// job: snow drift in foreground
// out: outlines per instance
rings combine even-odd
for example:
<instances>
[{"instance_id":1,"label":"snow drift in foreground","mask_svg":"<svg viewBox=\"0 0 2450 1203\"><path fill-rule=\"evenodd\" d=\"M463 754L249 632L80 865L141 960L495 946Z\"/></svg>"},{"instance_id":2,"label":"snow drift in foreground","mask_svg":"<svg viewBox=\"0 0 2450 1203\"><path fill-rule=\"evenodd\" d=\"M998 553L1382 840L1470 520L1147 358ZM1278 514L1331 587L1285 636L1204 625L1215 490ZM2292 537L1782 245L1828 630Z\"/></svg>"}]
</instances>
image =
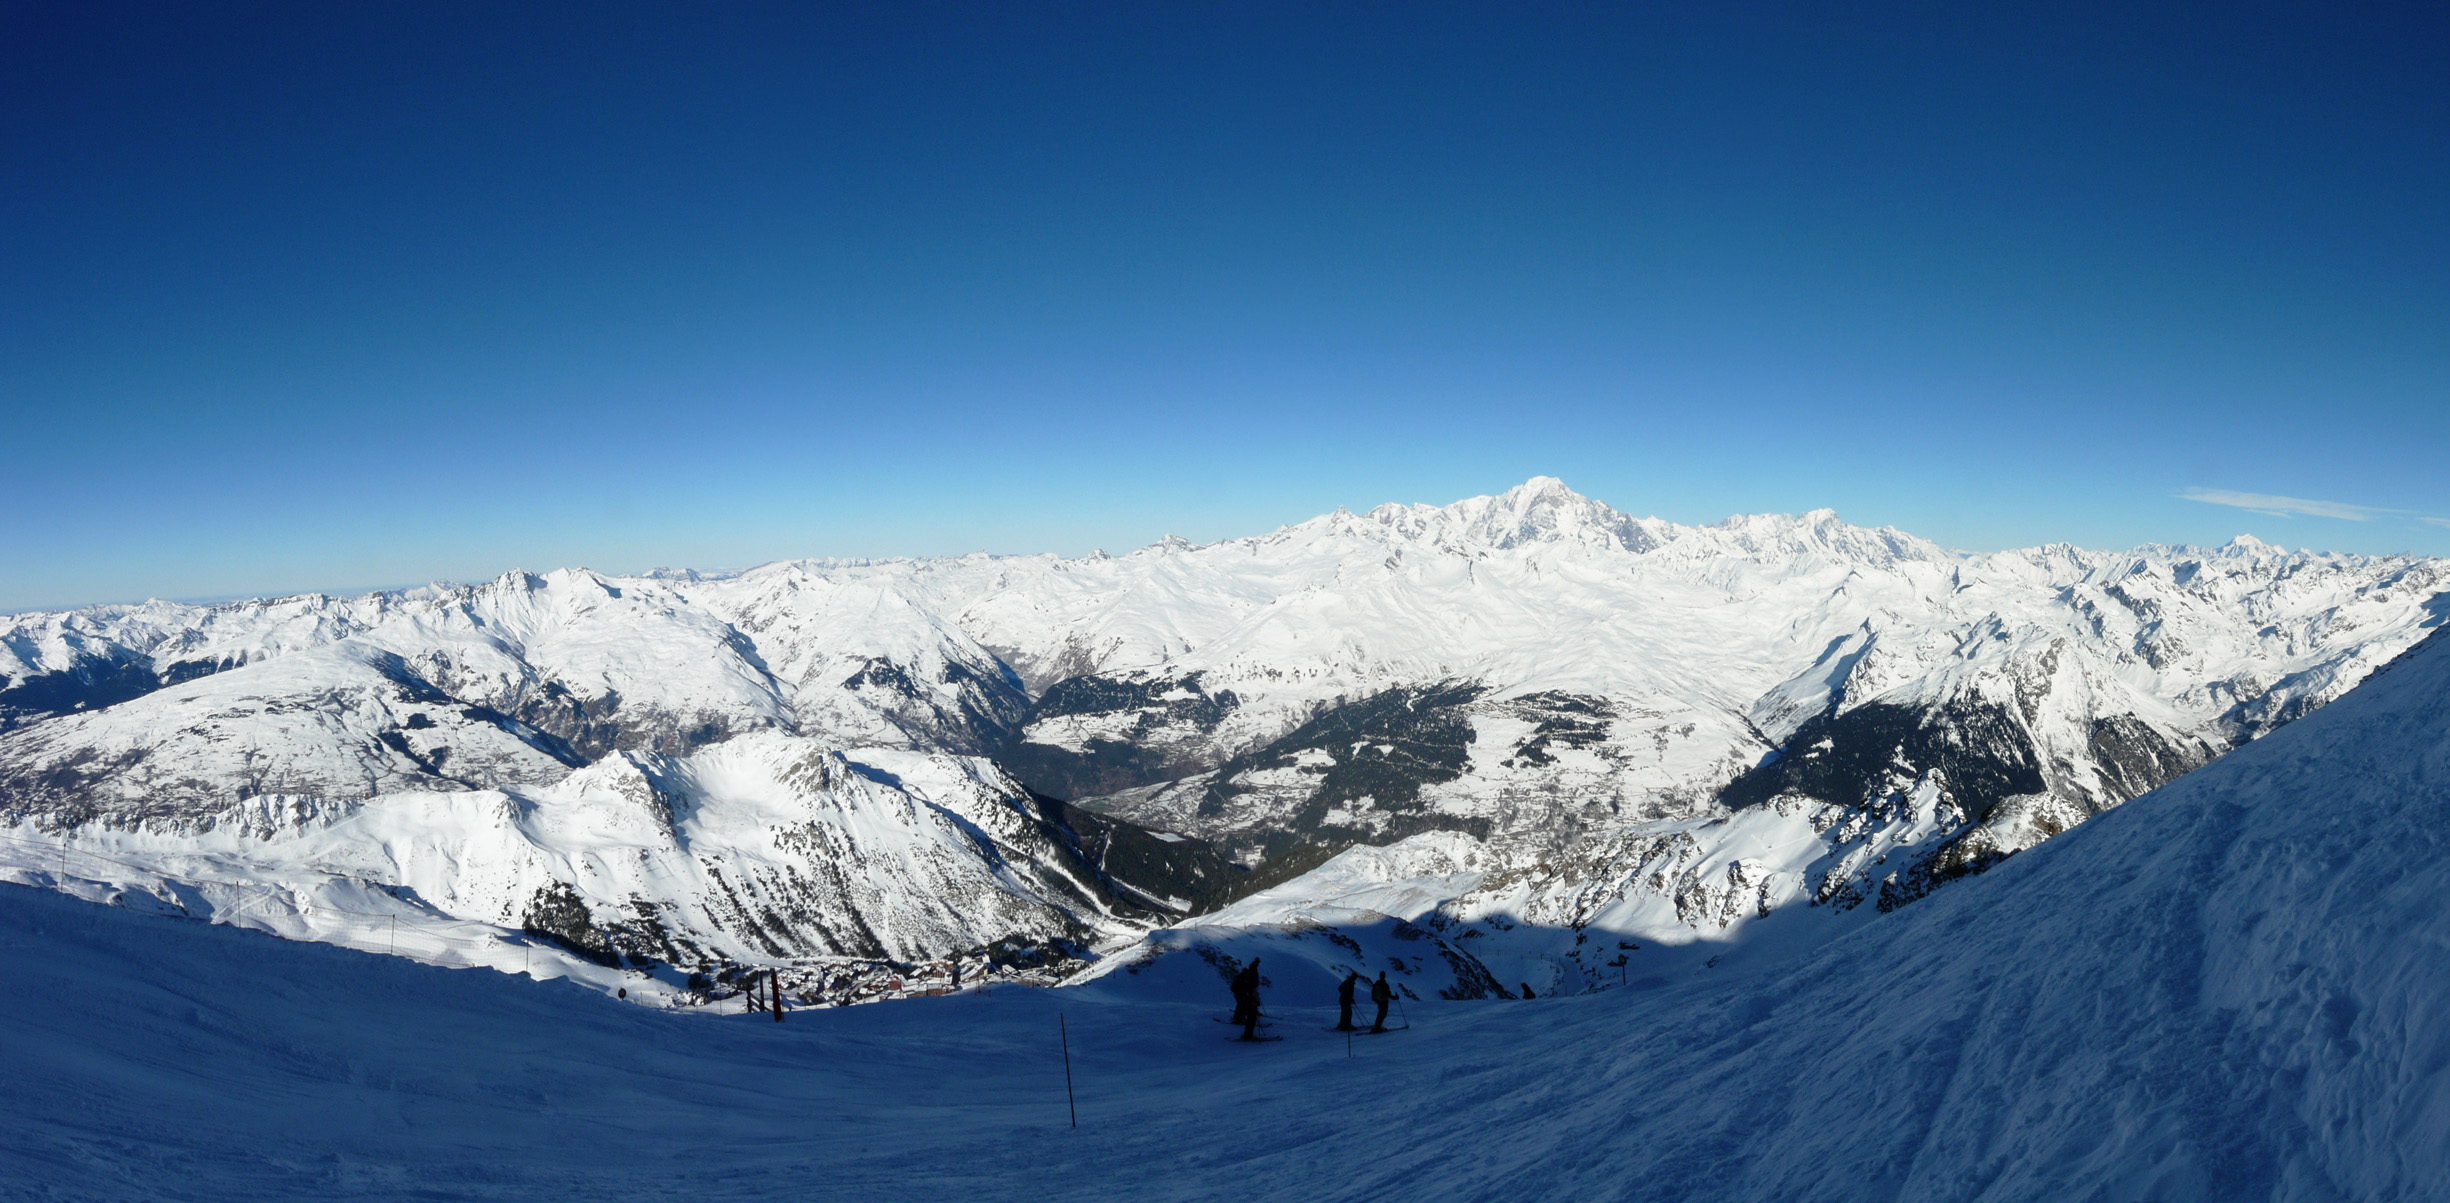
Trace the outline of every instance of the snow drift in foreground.
<instances>
[{"instance_id":1,"label":"snow drift in foreground","mask_svg":"<svg viewBox=\"0 0 2450 1203\"><path fill-rule=\"evenodd\" d=\"M0 1011L0 1188L7 1198L417 1197L422 1198L867 1197L916 1189L950 1197L1391 1199L2425 1199L2450 1192L2450 974L2450 637L2438 634L2335 704L1987 873L1770 969L1697 971L1672 982L1555 1000L1406 1003L1410 1031L1353 1042L1322 1031L1326 1000L1279 981L1267 998L1285 1042L1248 1047L1221 1039L1222 979L1170 972L1053 991L998 989L887 1007L801 1011L787 1023L621 1008L588 991L434 968L0 886L0 956L15 969ZM1081 1127L1068 1129L1055 1011L1069 1030Z\"/></svg>"}]
</instances>

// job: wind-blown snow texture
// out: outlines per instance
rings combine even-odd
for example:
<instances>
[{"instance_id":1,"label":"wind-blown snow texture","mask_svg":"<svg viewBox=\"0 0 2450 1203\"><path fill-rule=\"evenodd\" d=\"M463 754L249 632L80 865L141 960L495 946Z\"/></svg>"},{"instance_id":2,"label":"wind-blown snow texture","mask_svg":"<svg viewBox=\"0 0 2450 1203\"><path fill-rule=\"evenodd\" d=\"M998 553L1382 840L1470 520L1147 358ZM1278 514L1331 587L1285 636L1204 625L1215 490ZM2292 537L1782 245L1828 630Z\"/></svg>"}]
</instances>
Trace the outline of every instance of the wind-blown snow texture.
<instances>
[{"instance_id":1,"label":"wind-blown snow texture","mask_svg":"<svg viewBox=\"0 0 2450 1203\"><path fill-rule=\"evenodd\" d=\"M2437 560L2293 553L2252 541L2103 553L2056 546L1970 557L1821 511L1692 527L1631 517L1542 477L1496 497L1345 513L1203 547L1172 539L1126 556L784 562L730 576L561 572L351 599L303 597L208 608L158 604L19 616L0 624L0 870L34 882L53 838L144 871L93 874L103 887L191 893L238 921L311 910L320 891L384 889L432 921L477 923L459 956L497 963L532 912L583 950L720 966L940 959L1009 939L1039 950L1124 946L1160 919L1296 879L1354 845L1384 847L1239 915L1279 923L1371 910L1342 893L1400 882L1409 922L1510 984L1574 991L1643 971L1635 950L1707 958L1737 944L1796 949L1974 873L2330 701L2450 615L2450 575ZM1028 790L1228 849L1256 870L1237 875L1209 851L1048 808ZM264 924L373 948L390 933L325 907L332 923ZM227 903L253 885L282 896L241 913Z\"/></svg>"},{"instance_id":2,"label":"wind-blown snow texture","mask_svg":"<svg viewBox=\"0 0 2450 1203\"><path fill-rule=\"evenodd\" d=\"M1781 965L1530 1003L1406 1001L1411 1031L1353 1043L1327 1031L1319 978L1270 958L1267 1003L1284 1043L1245 1047L1221 1040L1222 976L1186 957L1066 990L992 990L886 1007L800 1011L787 1021L660 1014L496 975L461 974L0 887L0 957L16 969L0 1011L0 1184L11 1198L593 1198L682 1190L694 1197L865 1197L916 1190L953 1197L1415 1199L2439 1199L2450 1195L2450 977L2438 971L2450 937L2450 638L2437 636L2345 699L2079 830ZM1082 1126L1068 1129L1054 1011L1069 1029Z\"/></svg>"}]
</instances>

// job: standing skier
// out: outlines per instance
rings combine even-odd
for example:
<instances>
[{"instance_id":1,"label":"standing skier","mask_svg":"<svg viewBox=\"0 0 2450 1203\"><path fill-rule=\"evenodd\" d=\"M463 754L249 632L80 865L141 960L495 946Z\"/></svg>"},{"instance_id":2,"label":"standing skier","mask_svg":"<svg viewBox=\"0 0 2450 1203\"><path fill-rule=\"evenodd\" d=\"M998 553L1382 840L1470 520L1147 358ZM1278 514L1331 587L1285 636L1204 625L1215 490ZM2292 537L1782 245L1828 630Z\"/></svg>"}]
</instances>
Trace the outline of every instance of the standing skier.
<instances>
[{"instance_id":1,"label":"standing skier","mask_svg":"<svg viewBox=\"0 0 2450 1203\"><path fill-rule=\"evenodd\" d=\"M1351 1031L1354 1027L1352 1020L1352 1012L1355 1001L1357 983L1361 980L1357 971L1350 973L1340 984L1337 991L1340 1013L1336 1030Z\"/></svg>"},{"instance_id":2,"label":"standing skier","mask_svg":"<svg viewBox=\"0 0 2450 1203\"><path fill-rule=\"evenodd\" d=\"M1373 1033L1386 1031L1384 1023L1390 1001L1394 998L1394 991L1387 982L1385 972L1381 971L1371 988L1370 995L1371 999L1376 1005L1376 1015L1371 1029Z\"/></svg>"},{"instance_id":3,"label":"standing skier","mask_svg":"<svg viewBox=\"0 0 2450 1203\"><path fill-rule=\"evenodd\" d=\"M1259 958L1255 958L1231 980L1235 1006L1232 1022L1243 1024L1243 1040L1253 1041L1257 1040L1257 1027L1259 1020Z\"/></svg>"}]
</instances>

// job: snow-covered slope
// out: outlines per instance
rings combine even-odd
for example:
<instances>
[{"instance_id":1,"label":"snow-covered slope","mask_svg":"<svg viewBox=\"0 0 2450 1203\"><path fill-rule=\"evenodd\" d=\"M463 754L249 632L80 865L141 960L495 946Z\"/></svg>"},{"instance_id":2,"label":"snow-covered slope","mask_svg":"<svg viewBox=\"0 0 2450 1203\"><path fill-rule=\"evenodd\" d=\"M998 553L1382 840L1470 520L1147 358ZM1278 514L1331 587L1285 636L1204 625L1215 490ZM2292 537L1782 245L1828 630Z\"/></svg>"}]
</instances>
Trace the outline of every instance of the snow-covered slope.
<instances>
[{"instance_id":1,"label":"snow-covered slope","mask_svg":"<svg viewBox=\"0 0 2450 1203\"><path fill-rule=\"evenodd\" d=\"M1246 1046L1221 1039L1222 977L1198 959L1056 991L985 990L885 1007L796 1011L787 1021L660 1014L496 975L459 974L0 886L0 958L16 969L0 1010L0 1193L13 1198L605 1198L676 1187L701 1198L858 1197L915 1190L958 1197L1680 1200L2443 1199L2450 1177L2450 978L2437 971L2450 928L2450 637L2439 636L2342 700L2075 832L1780 965L1687 969L1624 989L1533 1002L1405 1000L1406 1032L1352 1041L1330 1032L1325 976L1265 938L1266 1005L1284 1042Z\"/></svg>"},{"instance_id":2,"label":"snow-covered slope","mask_svg":"<svg viewBox=\"0 0 2450 1203\"><path fill-rule=\"evenodd\" d=\"M841 1001L921 991L950 978L958 961L973 978L1014 973L1049 982L1099 944L1127 938L1187 901L1122 879L1164 883L1185 894L1230 871L1219 861L1024 793L986 759L882 748L847 755L802 737L762 730L681 757L622 751L545 784L389 789L368 799L277 793L165 812L131 804L84 817L55 810L0 832L0 878L365 949L499 968L652 967L653 977L630 984L638 1001L681 1005L721 1001L739 972L773 966L796 995ZM1108 868L1118 848L1139 861ZM609 990L619 974L588 974Z\"/></svg>"},{"instance_id":3,"label":"snow-covered slope","mask_svg":"<svg viewBox=\"0 0 2450 1203\"><path fill-rule=\"evenodd\" d=\"M719 583L514 573L482 585L343 599L315 596L205 608L163 604L15 617L0 634L0 725L0 820L15 829L0 861L32 881L56 843L109 858L84 864L85 875L218 917L363 947L391 948L399 921L470 962L533 961L523 930L558 937L561 955L649 960L709 974L780 964L810 993L858 997L917 980L904 964L970 955L974 965L1061 962L1187 905L1227 869L1194 844L1175 850L1121 824L1035 799L976 752L995 740L1026 699L995 657L885 586L829 583L780 565ZM1099 865L1120 843L1138 890Z\"/></svg>"},{"instance_id":4,"label":"snow-covered slope","mask_svg":"<svg viewBox=\"0 0 2450 1203\"><path fill-rule=\"evenodd\" d=\"M203 608L158 603L5 619L0 637L0 818L78 842L135 825L185 831L267 793L352 805L414 791L528 796L611 756L695 756L761 732L872 766L893 755L990 756L1017 781L995 787L1027 807L1021 786L1135 824L1217 843L1257 869L1229 889L1168 866L1138 887L1190 906L1289 881L1354 845L1447 850L1454 834L1476 843L1473 884L1426 913L1467 923L1495 914L1528 931L1604 926L1616 939L1659 946L1723 940L1791 903L1839 913L1896 907L2039 842L2327 702L2450 615L2450 572L2437 560L2294 553L2242 538L2220 548L2148 547L2111 554L2058 546L1974 556L1816 513L1748 516L1701 528L1632 517L1541 477L1495 497L1344 513L1203 547L1172 539L1124 556L785 562L734 575L553 573L350 599L308 597ZM1548 948L1553 987L1578 988L1609 975ZM940 901L913 896L894 904L919 931ZM1118 837L1171 864L1161 841ZM864 869L803 862L802 876Z\"/></svg>"},{"instance_id":5,"label":"snow-covered slope","mask_svg":"<svg viewBox=\"0 0 2450 1203\"><path fill-rule=\"evenodd\" d=\"M1016 682L989 653L885 583L822 581L796 565L777 565L718 581L607 577L583 570L509 574L484 584L341 599L316 595L214 607L160 604L14 616L0 625L0 723L27 724L47 717L112 709L158 688L345 643L397 657L399 671L456 702L490 709L565 743L583 761L617 748L683 752L745 730L779 727L847 744L921 746L974 752L1001 735L1003 721L1026 703ZM323 754L345 758L350 748L334 743ZM140 709L127 725L147 725Z\"/></svg>"},{"instance_id":6,"label":"snow-covered slope","mask_svg":"<svg viewBox=\"0 0 2450 1203\"><path fill-rule=\"evenodd\" d=\"M1541 924L1578 925L1642 910L1641 934L1671 940L1723 934L1729 918L1794 901L1895 906L2042 840L2327 701L2450 614L2450 576L2438 561L2290 553L2243 537L2222 548L2149 547L2112 555L2061 547L1963 557L1894 531L1856 529L1827 514L1750 517L1698 529L1629 518L1545 480L1445 508L1387 507L1201 548L1163 545L1119 560L1010 564L1011 593L961 605L983 643L1100 670L1047 688L1005 761L1039 788L1089 794L1088 806L1227 844L1266 862L1256 883L1286 880L1352 843L1386 844L1420 832L1463 831L1485 841L1507 895L1458 899L1462 910L1521 905ZM1062 596L1099 597L1098 641L1032 649L1007 597Z\"/></svg>"},{"instance_id":7,"label":"snow-covered slope","mask_svg":"<svg viewBox=\"0 0 2450 1203\"><path fill-rule=\"evenodd\" d=\"M1457 887L1403 920L1425 932L1468 933L1503 982L1570 991L1625 977L1635 947L1708 959L1736 940L1790 950L1996 863L2326 702L2450 615L2450 575L2438 561L2292 553L2243 537L2222 548L2148 547L2113 555L2060 546L1964 557L1895 531L1852 528L1829 515L1751 516L1700 529L1630 518L1541 479L1496 498L1328 516L1266 536L1197 548L1167 543L1121 559L998 561L1001 590L970 600L955 585L974 566L897 566L1017 665L1059 663L1082 673L1047 686L1003 760L1032 784L1147 825L1215 840L1262 864L1253 885L1289 881L1353 844L1394 847L1368 860L1383 873ZM1047 611L1091 635L1053 648L1027 640ZM1305 879L1290 917L1337 912L1333 891ZM1445 873L1452 846L1455 831L1478 841L1468 879ZM1772 929L1758 920L1790 906L1812 913Z\"/></svg>"},{"instance_id":8,"label":"snow-covered slope","mask_svg":"<svg viewBox=\"0 0 2450 1203\"><path fill-rule=\"evenodd\" d=\"M1119 560L1012 564L1008 591L977 602L949 596L984 642L1043 661L1008 599L1058 594L1094 576L1102 612L1070 649L1101 674L1049 688L1019 741L1023 757L1083 761L1092 784L1106 743L1175 750L1171 763L1219 765L1332 709L1396 691L1456 687L1401 708L1452 712L1451 732L1473 732L1472 756L1389 754L1396 792L1450 825L1554 828L1556 816L1515 802L1564 791L1636 816L1680 814L1811 724L1879 705L1918 717L1947 708L2003 726L1984 761L2032 768L1996 782L1982 804L2016 793L2046 793L2089 814L2333 695L2441 618L2450 578L2435 561L2291 554L2243 539L2221 549L2151 548L2111 555L2058 547L1964 558L1897 532L1848 527L1829 514L1747 517L1700 529L1630 519L1542 480L1498 498L1330 516L1264 537L1195 548L1160 546ZM1318 791L1297 760L1298 743L1214 780L1121 805L1213 838L1249 837L1255 851ZM1381 805L1355 831L1398 829L1402 804ZM1371 767L1368 747L1338 756L1336 765ZM1864 780L1830 801L1859 802Z\"/></svg>"}]
</instances>

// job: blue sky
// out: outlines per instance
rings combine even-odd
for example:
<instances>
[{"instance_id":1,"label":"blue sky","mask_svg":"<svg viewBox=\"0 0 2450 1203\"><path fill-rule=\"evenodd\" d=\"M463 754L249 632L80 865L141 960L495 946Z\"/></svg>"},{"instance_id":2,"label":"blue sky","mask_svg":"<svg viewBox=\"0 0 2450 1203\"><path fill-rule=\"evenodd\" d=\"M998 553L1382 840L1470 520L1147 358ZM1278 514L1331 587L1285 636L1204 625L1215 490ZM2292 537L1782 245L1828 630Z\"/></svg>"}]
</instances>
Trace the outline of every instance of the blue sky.
<instances>
[{"instance_id":1,"label":"blue sky","mask_svg":"<svg viewBox=\"0 0 2450 1203\"><path fill-rule=\"evenodd\" d=\"M990 5L133 7L4 3L0 25L0 412L12 451L0 476L0 609L481 578L514 567L740 566L787 556L1086 550L1260 532L1341 505L1453 500L1549 473L1626 510L1684 521L1821 506L1963 547L2223 540L2243 530L2287 545L2450 555L2450 105L2442 6L1898 6Z\"/></svg>"}]
</instances>

